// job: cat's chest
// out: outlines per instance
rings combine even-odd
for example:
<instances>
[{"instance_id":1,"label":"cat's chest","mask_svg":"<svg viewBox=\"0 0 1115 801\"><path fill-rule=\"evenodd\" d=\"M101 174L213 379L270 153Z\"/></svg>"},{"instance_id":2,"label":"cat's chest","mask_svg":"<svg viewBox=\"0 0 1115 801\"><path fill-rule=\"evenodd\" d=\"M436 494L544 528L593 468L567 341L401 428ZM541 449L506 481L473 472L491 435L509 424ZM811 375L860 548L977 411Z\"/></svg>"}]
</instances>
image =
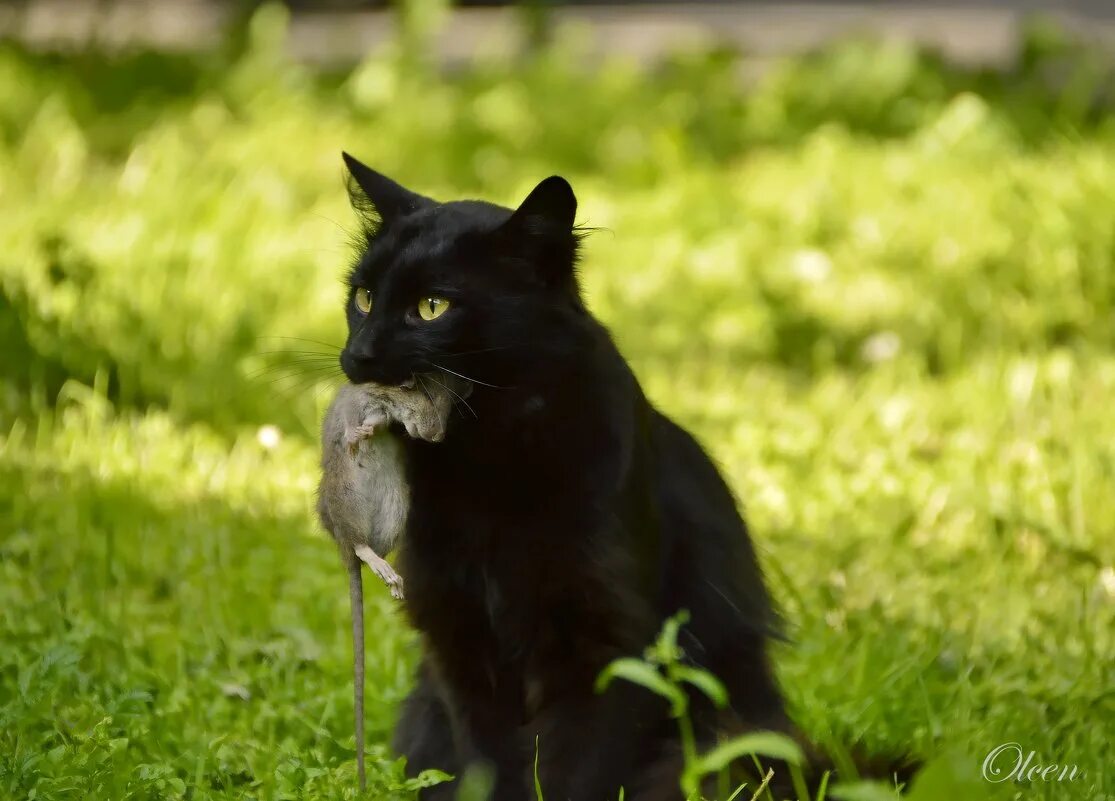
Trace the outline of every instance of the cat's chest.
<instances>
[{"instance_id":1,"label":"cat's chest","mask_svg":"<svg viewBox=\"0 0 1115 801\"><path fill-rule=\"evenodd\" d=\"M450 653L468 653L472 659L502 673L519 670L533 650L538 621L546 603L531 591L536 581L532 564L525 564L518 570L508 570L502 561L477 559L465 556L455 549L445 549L435 555L416 553L412 541L405 548L406 558L401 565L401 572L407 584L407 609L414 625L428 636L431 642Z\"/></svg>"},{"instance_id":2,"label":"cat's chest","mask_svg":"<svg viewBox=\"0 0 1115 801\"><path fill-rule=\"evenodd\" d=\"M600 455L588 453L576 440L576 432L564 432L558 427L523 426L510 433L502 431L488 435L473 435L460 442L432 445L420 444L408 462L408 479L415 505L438 510L437 516L427 522L438 527L464 527L473 532L472 539L511 534L557 522L567 512L580 505L592 504L600 486L593 486L585 480Z\"/></svg>"},{"instance_id":3,"label":"cat's chest","mask_svg":"<svg viewBox=\"0 0 1115 801\"><path fill-rule=\"evenodd\" d=\"M512 654L534 638L539 625L573 590L585 586L579 572L592 568L585 556L592 542L615 535L618 489L624 484L624 448L615 426L605 416L574 415L570 409L559 415L555 403L539 401L536 408L527 403L515 426L479 426L450 433L445 442L432 445L414 443L407 462L412 502L402 566L416 625L437 628L450 609L455 621L468 617L471 625L483 628L501 653Z\"/></svg>"}]
</instances>

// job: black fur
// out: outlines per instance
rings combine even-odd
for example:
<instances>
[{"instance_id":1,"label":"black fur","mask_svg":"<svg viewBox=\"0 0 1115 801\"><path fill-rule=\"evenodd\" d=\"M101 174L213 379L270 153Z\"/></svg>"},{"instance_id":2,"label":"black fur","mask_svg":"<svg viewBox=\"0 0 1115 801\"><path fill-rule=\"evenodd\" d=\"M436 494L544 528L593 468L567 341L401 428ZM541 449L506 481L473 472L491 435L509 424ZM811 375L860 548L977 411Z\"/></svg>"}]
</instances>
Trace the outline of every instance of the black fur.
<instances>
[{"instance_id":1,"label":"black fur","mask_svg":"<svg viewBox=\"0 0 1115 801\"><path fill-rule=\"evenodd\" d=\"M629 798L677 799L676 726L663 703L641 688L619 681L601 696L592 690L599 671L615 657L640 654L669 615L684 607L692 615L681 639L689 659L719 675L731 693L731 714L715 713L694 696L698 739L709 745L723 729L789 728L765 655L775 622L748 534L729 488L696 440L651 405L603 326L584 307L574 274L578 242L573 191L562 178L548 178L514 211L474 200L440 204L404 189L350 158L355 205L370 212L366 249L351 274L351 285L373 291L373 311L365 317L348 301L350 332L341 363L350 380L389 383L451 371L474 381L472 394L459 402L442 444L406 441L412 508L400 556L410 619L423 636L424 656L416 688L404 706L394 742L413 772L433 767L455 772L476 761L496 769L495 799L517 801L533 798L531 767L539 736L539 771L545 796L556 801L612 801L623 786ZM425 296L447 298L452 305L444 315L428 323L416 315L416 303ZM452 789L428 790L425 797L451 797Z\"/></svg>"}]
</instances>

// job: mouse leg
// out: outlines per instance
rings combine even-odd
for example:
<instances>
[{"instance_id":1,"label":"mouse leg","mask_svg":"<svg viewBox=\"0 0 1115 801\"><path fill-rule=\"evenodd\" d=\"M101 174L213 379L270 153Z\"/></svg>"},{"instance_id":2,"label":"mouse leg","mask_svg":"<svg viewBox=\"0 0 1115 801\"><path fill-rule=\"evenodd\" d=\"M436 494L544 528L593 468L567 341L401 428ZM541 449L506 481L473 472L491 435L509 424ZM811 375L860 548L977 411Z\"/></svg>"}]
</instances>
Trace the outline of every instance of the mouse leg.
<instances>
[{"instance_id":1,"label":"mouse leg","mask_svg":"<svg viewBox=\"0 0 1115 801\"><path fill-rule=\"evenodd\" d=\"M365 423L360 425L346 430L345 435L345 442L351 455L355 456L362 441L372 438L378 425L371 423Z\"/></svg>"},{"instance_id":2,"label":"mouse leg","mask_svg":"<svg viewBox=\"0 0 1115 801\"><path fill-rule=\"evenodd\" d=\"M390 589L392 597L398 600L403 598L403 581L390 564L377 554L368 545L356 545L354 549L356 556L366 564Z\"/></svg>"}]
</instances>

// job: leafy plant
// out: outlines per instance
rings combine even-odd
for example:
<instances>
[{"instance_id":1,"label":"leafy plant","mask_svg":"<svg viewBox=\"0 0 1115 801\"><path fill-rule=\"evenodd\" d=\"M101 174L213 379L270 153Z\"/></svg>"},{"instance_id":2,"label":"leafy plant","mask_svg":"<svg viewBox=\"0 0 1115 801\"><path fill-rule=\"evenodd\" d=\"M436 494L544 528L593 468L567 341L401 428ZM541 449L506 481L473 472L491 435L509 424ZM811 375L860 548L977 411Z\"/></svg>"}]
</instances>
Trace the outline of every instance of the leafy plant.
<instances>
[{"instance_id":1,"label":"leafy plant","mask_svg":"<svg viewBox=\"0 0 1115 801\"><path fill-rule=\"evenodd\" d=\"M642 659L628 657L614 660L599 675L596 685L597 692L604 692L613 681L618 679L636 684L663 698L669 703L672 716L677 719L684 765L680 780L680 786L687 799L698 799L702 782L706 777L724 774L731 764L742 757L766 757L783 761L792 766L800 765L804 758L801 748L790 738L778 732L755 732L731 737L702 753L698 750L689 713L689 687L703 694L718 708L725 708L729 701L726 689L720 680L709 672L686 663L684 654L677 642L678 631L688 620L688 613L683 610L666 620L661 632ZM795 781L800 785L801 775L798 771Z\"/></svg>"}]
</instances>

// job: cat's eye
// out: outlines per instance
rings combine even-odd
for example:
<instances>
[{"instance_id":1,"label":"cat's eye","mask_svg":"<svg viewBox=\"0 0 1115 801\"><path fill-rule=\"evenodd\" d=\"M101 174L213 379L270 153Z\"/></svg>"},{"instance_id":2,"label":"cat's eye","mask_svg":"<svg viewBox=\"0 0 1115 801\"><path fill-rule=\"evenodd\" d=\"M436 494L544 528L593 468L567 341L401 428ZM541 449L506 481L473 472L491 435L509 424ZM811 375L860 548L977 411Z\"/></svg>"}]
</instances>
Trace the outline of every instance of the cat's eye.
<instances>
[{"instance_id":1,"label":"cat's eye","mask_svg":"<svg viewBox=\"0 0 1115 801\"><path fill-rule=\"evenodd\" d=\"M363 287L357 287L354 293L354 303L357 309L361 314L366 315L372 310L372 296L371 291Z\"/></svg>"},{"instance_id":2,"label":"cat's eye","mask_svg":"<svg viewBox=\"0 0 1115 801\"><path fill-rule=\"evenodd\" d=\"M418 313L422 320L431 321L439 317L447 311L450 306L450 300L438 297L427 297L421 299L418 304Z\"/></svg>"}]
</instances>

